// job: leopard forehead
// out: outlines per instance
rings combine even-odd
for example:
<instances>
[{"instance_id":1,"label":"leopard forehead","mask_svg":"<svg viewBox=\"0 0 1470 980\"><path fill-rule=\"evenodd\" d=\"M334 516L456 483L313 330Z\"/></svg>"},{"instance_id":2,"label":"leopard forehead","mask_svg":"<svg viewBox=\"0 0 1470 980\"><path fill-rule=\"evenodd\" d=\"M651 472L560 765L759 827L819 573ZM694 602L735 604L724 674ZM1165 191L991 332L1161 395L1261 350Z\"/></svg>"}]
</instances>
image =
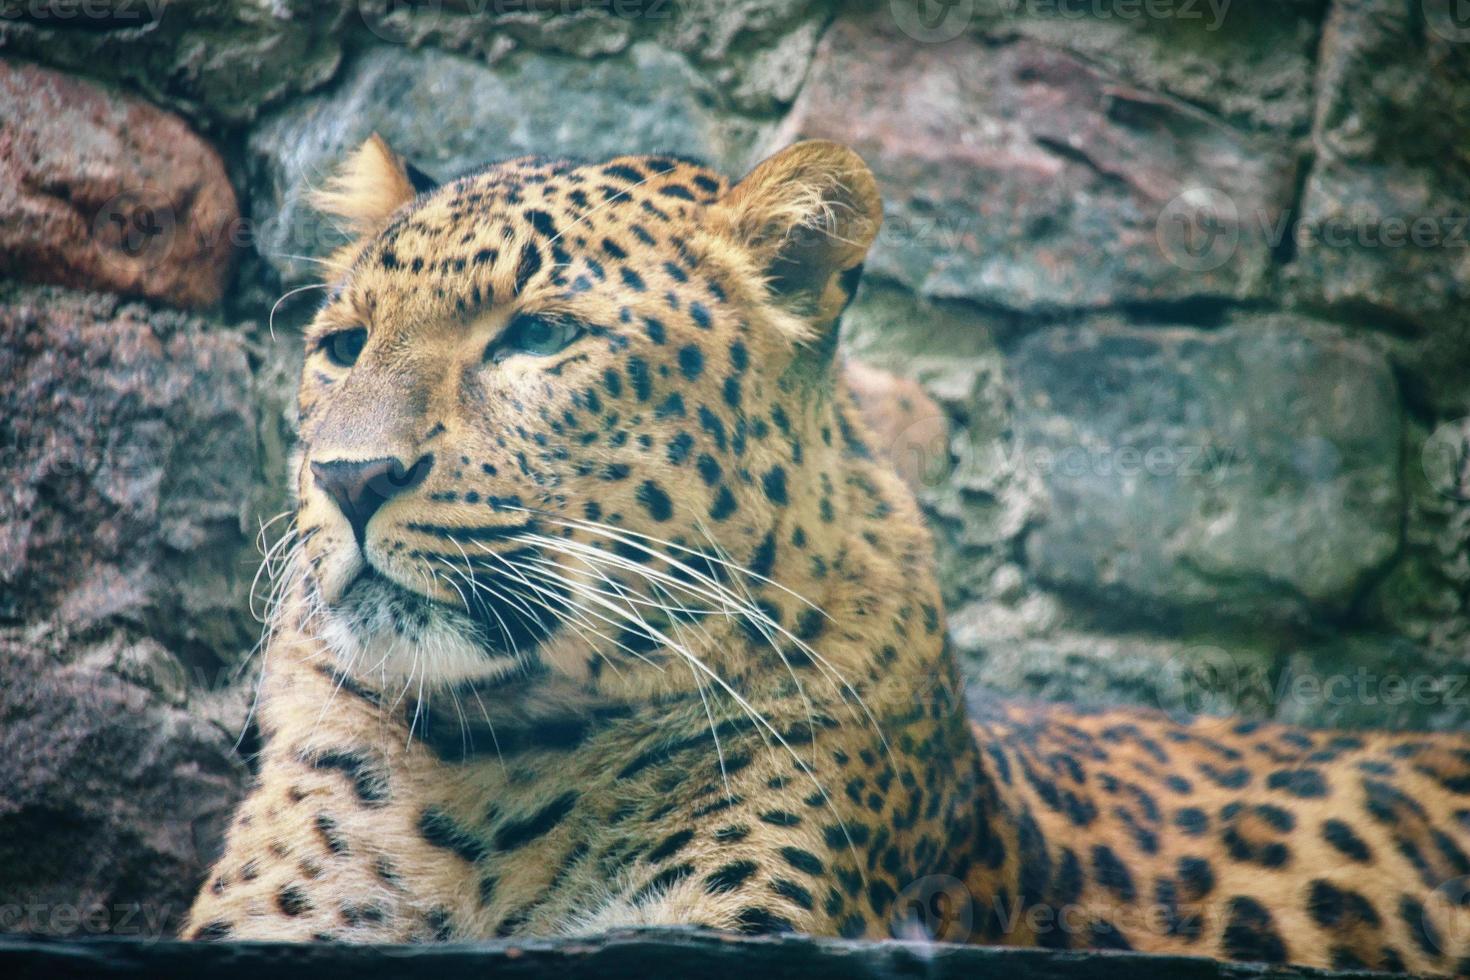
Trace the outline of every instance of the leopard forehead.
<instances>
[{"instance_id":1,"label":"leopard forehead","mask_svg":"<svg viewBox=\"0 0 1470 980\"><path fill-rule=\"evenodd\" d=\"M594 164L528 157L496 164L418 197L357 252L348 275L329 302L327 321L453 318L464 321L487 309L535 302L560 304L580 295L600 292L624 297L658 287L671 313L685 308L678 296L687 290L690 269L700 261L690 241L697 232L702 210L728 189L725 178L699 163L667 156L625 156ZM698 319L700 305L685 311ZM616 319L621 307L608 311Z\"/></svg>"}]
</instances>

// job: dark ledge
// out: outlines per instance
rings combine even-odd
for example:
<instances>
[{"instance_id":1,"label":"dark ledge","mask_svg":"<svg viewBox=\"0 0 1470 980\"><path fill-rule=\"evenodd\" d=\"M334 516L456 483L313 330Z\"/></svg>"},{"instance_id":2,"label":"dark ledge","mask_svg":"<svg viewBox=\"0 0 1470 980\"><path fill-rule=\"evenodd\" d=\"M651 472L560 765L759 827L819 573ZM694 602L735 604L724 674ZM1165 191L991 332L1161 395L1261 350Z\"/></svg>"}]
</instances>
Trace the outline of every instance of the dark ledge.
<instances>
[{"instance_id":1,"label":"dark ledge","mask_svg":"<svg viewBox=\"0 0 1470 980\"><path fill-rule=\"evenodd\" d=\"M1383 976L1221 962L1202 958L1110 952L1071 952L900 942L869 943L792 937L754 939L668 929L619 932L584 940L542 940L407 946L298 945L265 943L201 943L111 938L72 940L0 935L0 977L49 979L123 977L276 980L299 977L315 980L359 980L421 976L437 980L527 978L542 980L644 980L649 977L697 977L701 980L859 980L982 978L1026 980L1234 980L1248 978L1307 978Z\"/></svg>"}]
</instances>

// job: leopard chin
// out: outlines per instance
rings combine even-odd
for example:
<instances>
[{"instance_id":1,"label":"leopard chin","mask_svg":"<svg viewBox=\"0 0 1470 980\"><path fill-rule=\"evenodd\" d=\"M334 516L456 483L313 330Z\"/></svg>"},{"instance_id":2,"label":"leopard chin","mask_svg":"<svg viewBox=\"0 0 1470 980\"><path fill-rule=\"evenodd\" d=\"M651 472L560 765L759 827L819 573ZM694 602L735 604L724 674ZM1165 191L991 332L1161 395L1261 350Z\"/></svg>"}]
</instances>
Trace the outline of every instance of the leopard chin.
<instances>
[{"instance_id":1,"label":"leopard chin","mask_svg":"<svg viewBox=\"0 0 1470 980\"><path fill-rule=\"evenodd\" d=\"M321 610L320 634L339 672L382 686L424 684L440 687L464 683L502 682L533 673L539 665L538 649L557 629L562 620L556 606L541 598L538 606L516 592L516 583L505 577L476 576L476 589L465 591L465 605L460 607L433 599L403 585L368 564L334 602Z\"/></svg>"}]
</instances>

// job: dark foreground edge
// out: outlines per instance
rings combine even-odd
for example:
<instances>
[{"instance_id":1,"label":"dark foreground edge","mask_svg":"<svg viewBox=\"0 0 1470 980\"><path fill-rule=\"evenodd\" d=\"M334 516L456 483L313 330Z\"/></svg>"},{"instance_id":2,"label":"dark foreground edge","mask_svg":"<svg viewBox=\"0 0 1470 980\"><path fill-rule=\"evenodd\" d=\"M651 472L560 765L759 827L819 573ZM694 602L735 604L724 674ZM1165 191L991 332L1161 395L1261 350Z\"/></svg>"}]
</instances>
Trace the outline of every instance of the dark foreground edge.
<instances>
[{"instance_id":1,"label":"dark foreground edge","mask_svg":"<svg viewBox=\"0 0 1470 980\"><path fill-rule=\"evenodd\" d=\"M207 978L211 980L339 980L425 976L437 980L497 978L536 980L643 980L650 977L695 977L705 980L888 980L895 978L1015 978L1021 980L1244 980L1248 978L1318 978L1383 977L1369 972L1350 973L1219 962L1202 958L1106 952L1071 952L899 942L871 943L792 937L750 939L683 930L644 930L613 933L585 940L544 940L408 946L297 945L266 943L181 943L176 941L109 938L76 940L0 935L0 977L45 980L68 978Z\"/></svg>"}]
</instances>

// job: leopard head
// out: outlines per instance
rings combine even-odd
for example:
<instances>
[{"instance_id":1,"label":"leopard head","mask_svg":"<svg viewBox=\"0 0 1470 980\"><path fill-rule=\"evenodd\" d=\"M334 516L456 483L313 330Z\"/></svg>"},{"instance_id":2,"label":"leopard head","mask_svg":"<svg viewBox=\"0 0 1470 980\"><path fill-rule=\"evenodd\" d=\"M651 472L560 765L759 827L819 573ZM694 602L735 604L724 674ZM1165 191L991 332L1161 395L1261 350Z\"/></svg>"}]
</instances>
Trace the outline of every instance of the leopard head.
<instances>
[{"instance_id":1,"label":"leopard head","mask_svg":"<svg viewBox=\"0 0 1470 980\"><path fill-rule=\"evenodd\" d=\"M436 186L374 136L355 152L316 200L321 210L347 224L355 240L330 259L329 297L309 326L299 400L302 439L294 473L304 614L342 671L391 680L418 676L430 684L495 683L546 673L587 680L602 667L663 666L670 648L704 645L704 657L728 656L730 630L783 635L798 614L777 550L840 519L834 456L852 449L845 415L836 410L835 328L882 216L874 179L853 151L829 142L802 142L774 155L734 185L702 165L667 156L625 156L598 163L521 157Z\"/></svg>"}]
</instances>

